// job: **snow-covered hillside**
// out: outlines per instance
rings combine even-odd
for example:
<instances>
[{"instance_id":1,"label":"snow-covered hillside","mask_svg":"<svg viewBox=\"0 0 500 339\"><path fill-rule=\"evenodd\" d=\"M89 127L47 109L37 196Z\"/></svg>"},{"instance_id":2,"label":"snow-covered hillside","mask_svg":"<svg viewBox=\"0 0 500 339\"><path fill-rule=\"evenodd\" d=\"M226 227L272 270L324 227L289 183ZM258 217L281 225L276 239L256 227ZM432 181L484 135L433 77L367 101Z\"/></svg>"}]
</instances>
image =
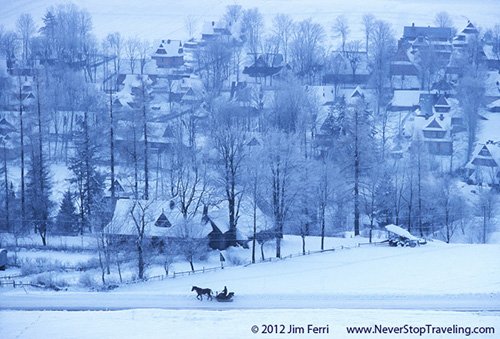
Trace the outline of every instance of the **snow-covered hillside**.
<instances>
[{"instance_id":1,"label":"snow-covered hillside","mask_svg":"<svg viewBox=\"0 0 500 339\"><path fill-rule=\"evenodd\" d=\"M493 0L487 0L476 3L466 0L450 1L431 1L427 0L415 2L399 0L386 0L366 1L362 0L342 1L314 0L310 1L296 0L209 0L205 1L193 0L178 2L160 2L153 0L147 0L135 2L112 0L107 1L91 0L74 0L73 3L88 10L93 19L95 34L102 38L109 33L117 31L126 36L154 39L163 39L171 37L186 39L185 20L189 16L195 19L198 31L205 21L217 20L223 13L226 6L237 3L246 8L258 7L268 21L277 13L288 14L299 20L310 17L326 27L330 27L336 15L349 15L353 34L361 39L362 35L361 16L366 13L372 13L378 18L389 21L396 27L402 27L410 24L408 17L418 25L423 26L432 25L436 12L447 11L459 27L465 26L467 19L486 27L493 26L497 21L500 10L500 2ZM13 28L18 15L25 12L40 20L48 7L62 2L55 0L19 0L15 1L4 1L0 15L0 21L9 28Z\"/></svg>"}]
</instances>

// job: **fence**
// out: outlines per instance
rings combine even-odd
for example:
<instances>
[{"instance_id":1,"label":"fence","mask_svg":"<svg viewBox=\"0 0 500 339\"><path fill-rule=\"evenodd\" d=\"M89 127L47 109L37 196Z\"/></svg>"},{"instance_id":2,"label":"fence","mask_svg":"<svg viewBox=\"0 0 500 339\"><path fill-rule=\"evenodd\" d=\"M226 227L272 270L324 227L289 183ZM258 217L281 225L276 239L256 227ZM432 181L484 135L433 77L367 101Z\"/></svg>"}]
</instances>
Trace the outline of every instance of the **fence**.
<instances>
[{"instance_id":1,"label":"fence","mask_svg":"<svg viewBox=\"0 0 500 339\"><path fill-rule=\"evenodd\" d=\"M251 265L268 262L275 262L296 257L301 257L305 255L317 254L322 253L355 248L359 247L367 244L362 244L358 243L357 246L341 246L334 248L313 251L309 251L291 254L280 258L270 257L264 260L260 260L254 264L250 262L242 266L247 267ZM143 280L137 280L126 283L131 284L146 281L162 281L169 278L172 279L179 277L205 273L212 272L223 269L222 267L214 267L208 268L203 267L203 268L198 270L190 271L173 272L172 275L161 275L144 278Z\"/></svg>"},{"instance_id":2,"label":"fence","mask_svg":"<svg viewBox=\"0 0 500 339\"><path fill-rule=\"evenodd\" d=\"M280 258L272 257L253 263L250 262L242 266L246 267L257 264L271 262L275 262L297 257L301 257L305 255L309 255L348 249L357 248L366 245L376 245L379 243L359 243L355 246L342 246L321 250L301 252L288 255ZM222 267L213 267L207 268L203 267L202 269L191 271L187 271L173 272L172 275L161 275L153 276L127 282L124 284L133 284L148 281L162 281L166 279L173 279L179 277L212 272L223 269ZM27 286L43 288L44 286L29 283L17 282L13 280L9 281L2 281L2 279L10 279L23 276L19 275L17 276L8 276L0 277L0 287L12 285L14 288Z\"/></svg>"},{"instance_id":3,"label":"fence","mask_svg":"<svg viewBox=\"0 0 500 339\"><path fill-rule=\"evenodd\" d=\"M27 283L20 281L10 280L12 281L4 281L0 280L0 287L7 286L12 286L13 288L20 287L24 287L28 286L33 287L43 288L44 286L39 285L31 283Z\"/></svg>"}]
</instances>

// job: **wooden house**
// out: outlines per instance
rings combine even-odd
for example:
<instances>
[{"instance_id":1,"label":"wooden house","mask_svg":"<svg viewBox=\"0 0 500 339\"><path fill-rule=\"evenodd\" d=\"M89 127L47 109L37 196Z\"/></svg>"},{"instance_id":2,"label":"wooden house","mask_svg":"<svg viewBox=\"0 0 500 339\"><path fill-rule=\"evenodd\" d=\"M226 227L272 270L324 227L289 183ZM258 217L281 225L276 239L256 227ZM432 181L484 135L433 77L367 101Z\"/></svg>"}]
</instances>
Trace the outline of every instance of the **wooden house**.
<instances>
[{"instance_id":1,"label":"wooden house","mask_svg":"<svg viewBox=\"0 0 500 339\"><path fill-rule=\"evenodd\" d=\"M158 68L174 68L182 66L184 63L184 53L182 43L180 40L172 40L168 39L166 40L162 40L155 52L151 57L154 61L155 60Z\"/></svg>"},{"instance_id":2,"label":"wooden house","mask_svg":"<svg viewBox=\"0 0 500 339\"><path fill-rule=\"evenodd\" d=\"M500 184L500 143L489 140L484 144L477 145L470 160L465 167L468 171L468 181L474 184L485 184L497 186Z\"/></svg>"},{"instance_id":3,"label":"wooden house","mask_svg":"<svg viewBox=\"0 0 500 339\"><path fill-rule=\"evenodd\" d=\"M451 117L445 117L442 113L439 116L431 118L425 126L422 131L424 143L427 145L429 153L435 155L443 155L448 156L452 155L453 151L453 145L451 135Z\"/></svg>"},{"instance_id":4,"label":"wooden house","mask_svg":"<svg viewBox=\"0 0 500 339\"><path fill-rule=\"evenodd\" d=\"M390 64L390 69L391 83L393 88L401 90L406 89L413 89L417 90L421 88L420 87L419 73L418 69L413 62L409 59L407 50L403 47L400 48Z\"/></svg>"}]
</instances>

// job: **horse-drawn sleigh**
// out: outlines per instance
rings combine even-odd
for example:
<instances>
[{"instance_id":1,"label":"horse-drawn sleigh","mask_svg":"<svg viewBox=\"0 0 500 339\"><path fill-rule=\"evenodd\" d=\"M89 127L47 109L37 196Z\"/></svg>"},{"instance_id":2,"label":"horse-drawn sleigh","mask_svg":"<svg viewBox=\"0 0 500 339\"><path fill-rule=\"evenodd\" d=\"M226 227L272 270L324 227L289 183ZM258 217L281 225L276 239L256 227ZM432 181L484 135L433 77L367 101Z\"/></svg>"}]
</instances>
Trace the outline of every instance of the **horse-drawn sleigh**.
<instances>
[{"instance_id":1,"label":"horse-drawn sleigh","mask_svg":"<svg viewBox=\"0 0 500 339\"><path fill-rule=\"evenodd\" d=\"M207 299L208 300L212 300L212 290L209 288L202 288L195 286L193 286L191 291L195 291L197 294L196 298L201 301L203 300L203 295L206 295ZM215 295L215 299L219 302L232 302L233 300L234 292L228 292L226 287L224 287L223 291Z\"/></svg>"}]
</instances>

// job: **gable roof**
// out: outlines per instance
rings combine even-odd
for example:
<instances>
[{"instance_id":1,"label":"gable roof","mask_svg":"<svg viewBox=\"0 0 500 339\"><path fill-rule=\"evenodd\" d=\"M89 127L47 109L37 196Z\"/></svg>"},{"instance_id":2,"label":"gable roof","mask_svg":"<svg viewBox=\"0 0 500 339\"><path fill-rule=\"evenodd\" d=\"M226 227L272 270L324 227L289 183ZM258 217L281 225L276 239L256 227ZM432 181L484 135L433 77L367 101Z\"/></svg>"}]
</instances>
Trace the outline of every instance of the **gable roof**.
<instances>
[{"instance_id":1,"label":"gable roof","mask_svg":"<svg viewBox=\"0 0 500 339\"><path fill-rule=\"evenodd\" d=\"M4 118L3 117L1 121L0 119L0 135L5 135L9 133L14 132L16 131L15 127L11 124Z\"/></svg>"},{"instance_id":2,"label":"gable roof","mask_svg":"<svg viewBox=\"0 0 500 339\"><path fill-rule=\"evenodd\" d=\"M427 130L443 130L443 128L438 122L435 117L424 129Z\"/></svg>"},{"instance_id":3,"label":"gable roof","mask_svg":"<svg viewBox=\"0 0 500 339\"><path fill-rule=\"evenodd\" d=\"M443 79L439 80L441 81L436 82L432 85L431 90L445 91L449 91L453 90L453 88L451 84L445 80Z\"/></svg>"},{"instance_id":4,"label":"gable roof","mask_svg":"<svg viewBox=\"0 0 500 339\"><path fill-rule=\"evenodd\" d=\"M465 167L473 170L476 166L480 166L496 168L500 167L500 144L489 141L484 144L478 144L476 147L470 160Z\"/></svg>"},{"instance_id":5,"label":"gable roof","mask_svg":"<svg viewBox=\"0 0 500 339\"><path fill-rule=\"evenodd\" d=\"M168 39L166 40L162 40L159 46L156 51L153 55L153 57L176 57L183 56L183 49L181 40L172 40Z\"/></svg>"},{"instance_id":6,"label":"gable roof","mask_svg":"<svg viewBox=\"0 0 500 339\"><path fill-rule=\"evenodd\" d=\"M449 107L449 104L444 95L441 95L435 104L435 106L444 106Z\"/></svg>"},{"instance_id":7,"label":"gable roof","mask_svg":"<svg viewBox=\"0 0 500 339\"><path fill-rule=\"evenodd\" d=\"M200 213L191 218L184 219L178 207L174 205L171 209L171 200L140 200L122 199L117 201L111 222L105 227L104 232L109 234L128 235L137 236L137 230L134 218L138 221L144 218L144 223L145 229L144 234L149 237L157 236L160 237L184 237L188 231L190 236L196 238L205 238L211 230L211 227L202 222Z\"/></svg>"}]
</instances>

